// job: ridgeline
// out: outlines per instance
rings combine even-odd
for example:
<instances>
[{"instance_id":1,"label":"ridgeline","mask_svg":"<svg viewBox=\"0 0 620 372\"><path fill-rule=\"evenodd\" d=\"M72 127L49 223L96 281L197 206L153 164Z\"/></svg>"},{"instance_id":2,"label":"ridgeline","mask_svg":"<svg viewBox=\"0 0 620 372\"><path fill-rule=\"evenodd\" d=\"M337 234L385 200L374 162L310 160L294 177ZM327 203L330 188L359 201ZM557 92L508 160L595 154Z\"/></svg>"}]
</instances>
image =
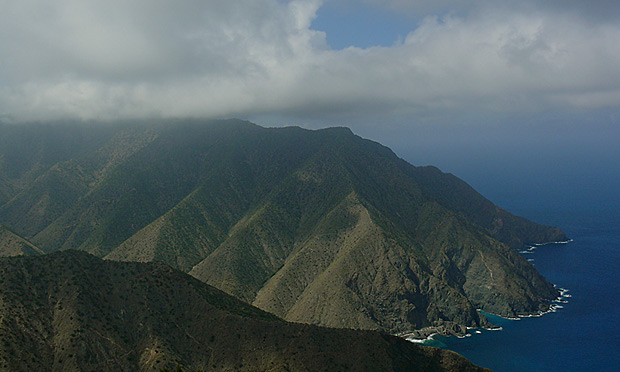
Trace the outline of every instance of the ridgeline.
<instances>
[{"instance_id":1,"label":"ridgeline","mask_svg":"<svg viewBox=\"0 0 620 372\"><path fill-rule=\"evenodd\" d=\"M76 248L110 260L166 263L285 320L341 328L378 330L395 334L429 327L461 335L466 328L488 324L477 309L510 317L546 310L558 293L516 250L530 243L567 240L558 228L538 225L502 210L456 177L432 167L416 167L399 158L389 148L357 136L344 127L312 131L299 128L265 128L239 120L216 121L176 120L144 123L0 125L0 222L46 253Z\"/></svg>"}]
</instances>

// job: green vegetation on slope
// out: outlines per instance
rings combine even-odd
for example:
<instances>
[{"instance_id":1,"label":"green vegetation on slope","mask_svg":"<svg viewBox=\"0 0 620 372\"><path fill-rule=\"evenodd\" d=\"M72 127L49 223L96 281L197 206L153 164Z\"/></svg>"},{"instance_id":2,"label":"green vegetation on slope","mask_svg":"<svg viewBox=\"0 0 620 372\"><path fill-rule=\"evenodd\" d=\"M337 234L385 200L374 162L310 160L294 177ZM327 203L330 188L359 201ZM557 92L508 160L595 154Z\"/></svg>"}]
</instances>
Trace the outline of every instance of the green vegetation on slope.
<instances>
[{"instance_id":1,"label":"green vegetation on slope","mask_svg":"<svg viewBox=\"0 0 620 372\"><path fill-rule=\"evenodd\" d=\"M356 136L344 127L310 131L299 128L264 128L238 120L206 122L191 120L126 124L107 127L94 126L88 133L74 132L75 148L53 126L45 127L51 144L56 135L69 149L50 159L40 156L0 172L5 202L0 205L0 222L10 226L47 252L74 248L115 260L138 261L162 261L287 320L340 327L383 330L395 333L433 326L459 333L467 326L481 326L486 320L475 309L511 316L544 310L558 292L514 250L526 244L567 239L561 231L513 216L482 197L461 180L431 167L413 167L379 144ZM13 127L6 133L26 142L32 135L27 125L23 133ZM16 158L19 148L2 149L3 158Z\"/></svg>"},{"instance_id":2,"label":"green vegetation on slope","mask_svg":"<svg viewBox=\"0 0 620 372\"><path fill-rule=\"evenodd\" d=\"M484 371L452 352L418 346L396 337L374 332L330 329L307 325L288 323L236 299L164 264L103 261L84 252L66 251L35 257L0 258L0 371L159 371L178 367L184 370L225 371L432 371Z\"/></svg>"},{"instance_id":3,"label":"green vegetation on slope","mask_svg":"<svg viewBox=\"0 0 620 372\"><path fill-rule=\"evenodd\" d=\"M45 253L26 239L16 234L0 224L0 257L20 256L27 255L27 256L44 254Z\"/></svg>"}]
</instances>

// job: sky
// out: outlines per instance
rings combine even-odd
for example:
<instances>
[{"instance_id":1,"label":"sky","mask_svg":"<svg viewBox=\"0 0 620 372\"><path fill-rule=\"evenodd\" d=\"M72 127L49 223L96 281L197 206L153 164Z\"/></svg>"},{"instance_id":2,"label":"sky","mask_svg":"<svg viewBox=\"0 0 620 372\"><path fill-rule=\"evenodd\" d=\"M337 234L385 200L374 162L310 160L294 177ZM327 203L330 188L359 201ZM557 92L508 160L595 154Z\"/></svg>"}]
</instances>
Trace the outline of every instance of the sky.
<instances>
[{"instance_id":1,"label":"sky","mask_svg":"<svg viewBox=\"0 0 620 372\"><path fill-rule=\"evenodd\" d=\"M360 135L383 143L414 164L435 164L485 188L484 181L499 173L507 187L513 168L534 178L554 174L563 182L574 182L576 169L581 177L598 177L620 187L620 155L616 143L620 138L620 2L613 0L469 0L232 0L136 0L132 1L54 0L0 0L0 120L7 122L44 121L59 119L104 120L163 117L243 118L267 126L297 125L309 128L344 125Z\"/></svg>"}]
</instances>

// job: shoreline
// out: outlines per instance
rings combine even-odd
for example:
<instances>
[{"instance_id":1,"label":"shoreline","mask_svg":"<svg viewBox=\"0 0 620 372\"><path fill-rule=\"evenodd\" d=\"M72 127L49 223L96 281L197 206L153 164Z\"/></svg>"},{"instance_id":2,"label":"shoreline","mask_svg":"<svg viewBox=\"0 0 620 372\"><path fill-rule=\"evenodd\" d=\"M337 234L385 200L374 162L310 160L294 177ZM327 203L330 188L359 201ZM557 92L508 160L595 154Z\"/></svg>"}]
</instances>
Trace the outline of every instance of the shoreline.
<instances>
[{"instance_id":1,"label":"shoreline","mask_svg":"<svg viewBox=\"0 0 620 372\"><path fill-rule=\"evenodd\" d=\"M569 239L565 241L546 242L544 243L531 243L531 245L536 246L542 246L554 244L567 244L574 241L573 239ZM528 243L527 245L529 245Z\"/></svg>"},{"instance_id":2,"label":"shoreline","mask_svg":"<svg viewBox=\"0 0 620 372\"><path fill-rule=\"evenodd\" d=\"M439 334L437 333L433 333L423 339L416 338L412 337L409 337L399 336L410 342L418 344L423 344L429 341L435 340L434 339L434 337Z\"/></svg>"},{"instance_id":3,"label":"shoreline","mask_svg":"<svg viewBox=\"0 0 620 372\"><path fill-rule=\"evenodd\" d=\"M470 337L474 334L481 334L480 328L489 331L500 331L504 329L500 326L484 327L466 327L465 333L458 333L451 331L444 327L441 326L437 327L428 327L418 330L396 334L396 336L403 338L410 342L418 344L424 344L435 340L435 336L442 336L447 337L454 336L458 338L465 338ZM519 321L526 318L538 318L550 313L554 313L563 308L562 304L568 303L568 299L572 297L569 289L562 288L558 288L559 296L551 302L548 310L535 312L535 313L519 315L516 317L509 317L491 313L485 312L484 313L507 320L514 321ZM483 312L480 308L477 310ZM468 331L474 331L470 334Z\"/></svg>"},{"instance_id":4,"label":"shoreline","mask_svg":"<svg viewBox=\"0 0 620 372\"><path fill-rule=\"evenodd\" d=\"M458 332L451 331L442 326L433 326L397 334L395 335L408 341L418 344L423 344L433 341L435 336L441 335L446 337L455 336L458 338L463 338L470 337L474 334L480 334L482 329L489 331L500 331L504 328L500 326L484 327L466 327L465 332ZM559 292L559 296L550 301L548 310L535 312L528 314L520 314L515 317L509 317L486 312L485 313L504 319L514 321L519 321L525 318L538 318L550 313L554 313L563 308L562 304L568 303L568 298L573 297L569 293L570 289L558 288L555 284L554 286ZM527 244L528 248L517 253L523 254L532 254L538 247L555 244L567 244L574 241L572 238L565 241ZM482 312L482 309L477 309L477 311ZM475 332L469 333L470 330Z\"/></svg>"},{"instance_id":5,"label":"shoreline","mask_svg":"<svg viewBox=\"0 0 620 372\"><path fill-rule=\"evenodd\" d=\"M520 314L515 317L508 317L497 314L491 313L486 313L488 314L499 317L503 319L514 321L519 321L525 318L538 318L550 313L555 313L559 309L565 308L559 304L564 304L568 303L567 298L573 297L567 292L571 291L568 289L562 288L558 288L560 295L551 302L548 310L544 311L540 311L528 314Z\"/></svg>"},{"instance_id":6,"label":"shoreline","mask_svg":"<svg viewBox=\"0 0 620 372\"><path fill-rule=\"evenodd\" d=\"M443 326L437 326L435 327L428 327L418 330L414 330L410 332L404 332L396 335L410 342L418 344L424 344L433 341L435 336L442 336L447 337L454 336L458 338L465 338L470 337L474 334L480 334L482 329L489 331L500 331L504 329L500 326L484 327L466 327L465 333L459 333L449 330ZM508 317L492 313L484 312L479 308L478 311L507 320L514 321L520 321L526 318L538 318L550 313L554 313L563 308L562 304L568 303L568 298L572 297L569 289L562 288L558 288L559 296L551 302L548 310L535 312L530 314L517 315L517 317ZM467 331L474 331L472 334Z\"/></svg>"},{"instance_id":7,"label":"shoreline","mask_svg":"<svg viewBox=\"0 0 620 372\"><path fill-rule=\"evenodd\" d=\"M561 244L568 244L575 241L573 239L569 239L565 241L546 242L544 243L529 243L524 245L528 248L518 251L518 253L523 254L529 254L534 253L535 250L539 247L550 245Z\"/></svg>"},{"instance_id":8,"label":"shoreline","mask_svg":"<svg viewBox=\"0 0 620 372\"><path fill-rule=\"evenodd\" d=\"M429 326L424 328L395 334L395 336L403 338L414 343L423 344L428 341L432 341L435 336L439 335L448 337L453 336L460 338L471 337L467 330L474 329L473 327L468 327L457 324L449 324L447 325Z\"/></svg>"}]
</instances>

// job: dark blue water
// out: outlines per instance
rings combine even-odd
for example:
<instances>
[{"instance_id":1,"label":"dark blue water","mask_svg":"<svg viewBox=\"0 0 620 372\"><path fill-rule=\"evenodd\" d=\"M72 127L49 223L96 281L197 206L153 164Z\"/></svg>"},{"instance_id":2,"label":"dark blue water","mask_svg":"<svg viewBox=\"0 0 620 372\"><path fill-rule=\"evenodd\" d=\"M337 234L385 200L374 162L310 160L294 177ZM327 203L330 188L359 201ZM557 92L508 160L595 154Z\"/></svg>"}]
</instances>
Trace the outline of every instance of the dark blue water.
<instances>
[{"instance_id":1,"label":"dark blue water","mask_svg":"<svg viewBox=\"0 0 620 372\"><path fill-rule=\"evenodd\" d=\"M561 309L538 318L526 318L515 321L490 316L492 322L503 327L502 331L483 331L464 339L437 337L438 345L460 353L476 364L501 372L556 371L620 371L620 214L616 208L577 208L561 210L553 210L543 204L526 207L508 206L510 211L542 223L560 226L574 241L570 244L541 246L527 256L547 279L561 288L569 289L571 297Z\"/></svg>"},{"instance_id":2,"label":"dark blue water","mask_svg":"<svg viewBox=\"0 0 620 372\"><path fill-rule=\"evenodd\" d=\"M497 126L495 136L465 128L453 135L441 130L435 142L423 136L414 144L401 147L400 153L414 164L433 164L464 179L483 195L508 211L537 222L560 227L574 242L564 245L551 245L540 247L531 254L525 255L547 279L561 288L569 289L572 296L562 309L539 318L530 318L514 321L493 317L491 321L503 327L502 331L483 331L465 339L437 338L444 346L465 356L475 363L498 372L547 372L620 371L620 147L618 143L618 125L599 131L582 131L583 126L567 127L563 125L544 135L532 128L532 134L517 131L512 141L500 136L503 126ZM571 128L578 128L574 133L567 135ZM467 130L471 130L471 139L467 139Z\"/></svg>"}]
</instances>

